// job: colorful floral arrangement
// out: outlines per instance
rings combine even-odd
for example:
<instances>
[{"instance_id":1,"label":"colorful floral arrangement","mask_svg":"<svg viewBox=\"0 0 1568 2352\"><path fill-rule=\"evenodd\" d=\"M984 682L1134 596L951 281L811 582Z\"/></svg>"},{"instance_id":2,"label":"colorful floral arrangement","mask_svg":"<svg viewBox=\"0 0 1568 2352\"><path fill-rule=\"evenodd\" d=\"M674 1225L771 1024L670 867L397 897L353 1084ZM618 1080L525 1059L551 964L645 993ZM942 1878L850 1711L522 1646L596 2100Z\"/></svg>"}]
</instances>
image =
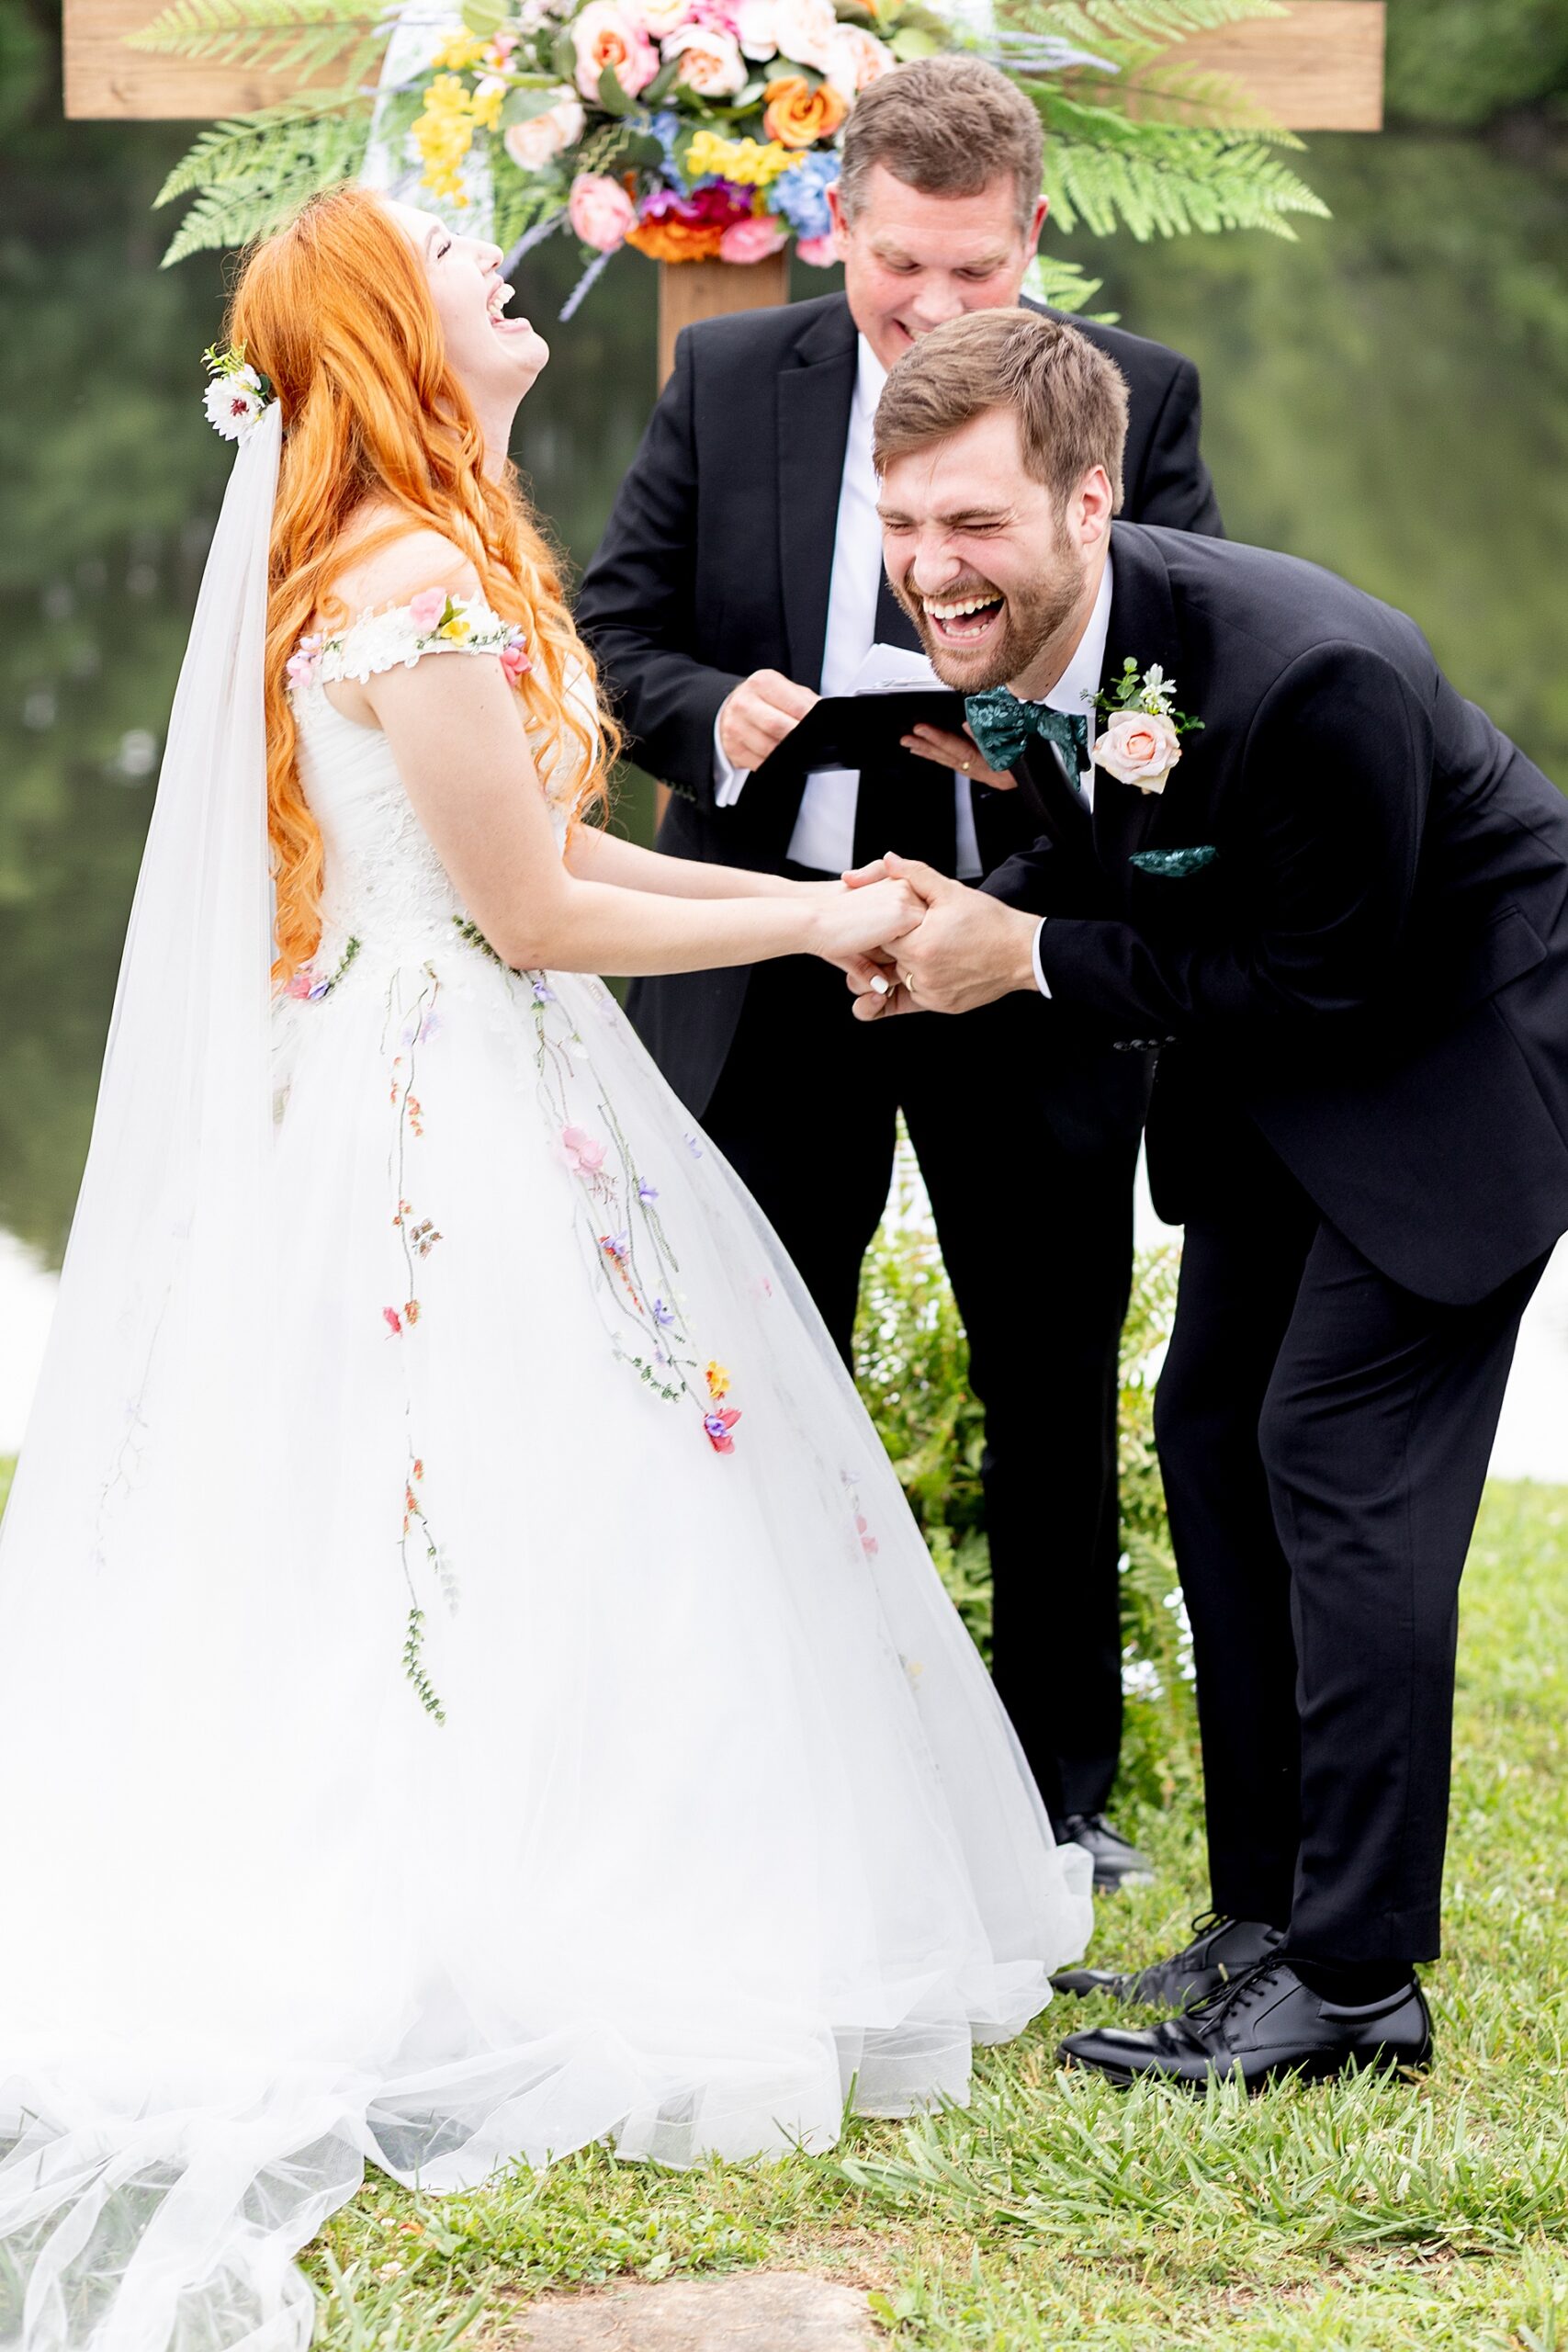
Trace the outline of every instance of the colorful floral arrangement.
<instances>
[{"instance_id":1,"label":"colorful floral arrangement","mask_svg":"<svg viewBox=\"0 0 1568 2352\"><path fill-rule=\"evenodd\" d=\"M917 0L888 0L877 14L863 0L465 0L462 29L438 46L429 67L396 95L419 101L404 136L421 165L418 197L460 212L469 206L473 159L481 154L501 236L526 226L540 234L564 219L592 254L607 254L628 243L655 260L756 263L795 241L803 260L825 265L832 261L828 192L838 175L837 139L860 93L906 58L948 45L949 29Z\"/></svg>"},{"instance_id":2,"label":"colorful floral arrangement","mask_svg":"<svg viewBox=\"0 0 1568 2352\"><path fill-rule=\"evenodd\" d=\"M941 0L945 17L923 0L169 0L130 46L295 80L297 95L207 128L164 183L158 203L193 197L164 260L268 234L316 189L361 176L496 239L513 265L532 242L561 227L576 232L590 266L567 315L609 254L629 246L660 261L756 262L790 245L809 264L830 260L829 201L845 125L862 92L900 62L945 50L972 48L1010 74L1040 114L1045 135L1044 180L1055 235L1128 230L1140 239L1254 227L1291 236L1290 216L1325 209L1280 154L1301 141L1267 121L1235 85L1179 55L1185 38L1281 11L1279 0ZM1082 307L1098 287L1072 260L1051 252L1032 290L1066 308Z\"/></svg>"}]
</instances>

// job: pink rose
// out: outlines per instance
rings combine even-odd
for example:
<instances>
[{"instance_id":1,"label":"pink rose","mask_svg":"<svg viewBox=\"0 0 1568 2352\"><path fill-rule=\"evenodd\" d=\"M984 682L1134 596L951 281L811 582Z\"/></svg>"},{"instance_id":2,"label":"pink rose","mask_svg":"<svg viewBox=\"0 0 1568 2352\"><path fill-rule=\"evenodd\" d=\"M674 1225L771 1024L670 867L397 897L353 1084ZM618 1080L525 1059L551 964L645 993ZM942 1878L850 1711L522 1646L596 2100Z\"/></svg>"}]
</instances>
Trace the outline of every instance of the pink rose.
<instances>
[{"instance_id":1,"label":"pink rose","mask_svg":"<svg viewBox=\"0 0 1568 2352\"><path fill-rule=\"evenodd\" d=\"M583 106L574 91L564 87L556 104L524 121L511 125L503 133L503 144L507 154L519 170L528 174L543 170L566 149L576 144L584 132L585 119Z\"/></svg>"},{"instance_id":2,"label":"pink rose","mask_svg":"<svg viewBox=\"0 0 1568 2352\"><path fill-rule=\"evenodd\" d=\"M735 222L724 231L719 246L719 259L731 264L750 264L758 262L781 250L787 242L787 229L775 216L753 216Z\"/></svg>"},{"instance_id":3,"label":"pink rose","mask_svg":"<svg viewBox=\"0 0 1568 2352\"><path fill-rule=\"evenodd\" d=\"M659 54L642 31L613 0L589 0L570 28L575 49L577 87L586 100L597 100L601 74L608 67L627 95L635 96L653 79L659 69Z\"/></svg>"},{"instance_id":4,"label":"pink rose","mask_svg":"<svg viewBox=\"0 0 1568 2352\"><path fill-rule=\"evenodd\" d=\"M896 67L893 51L864 28L848 23L838 28L831 48L827 77L841 96L852 103L858 95Z\"/></svg>"},{"instance_id":5,"label":"pink rose","mask_svg":"<svg viewBox=\"0 0 1568 2352\"><path fill-rule=\"evenodd\" d=\"M302 636L296 650L286 662L286 675L290 685L298 690L314 684L319 668L323 639L319 634Z\"/></svg>"},{"instance_id":6,"label":"pink rose","mask_svg":"<svg viewBox=\"0 0 1568 2352\"><path fill-rule=\"evenodd\" d=\"M795 249L796 257L807 266L825 268L833 266L839 258L831 234L798 241Z\"/></svg>"},{"instance_id":7,"label":"pink rose","mask_svg":"<svg viewBox=\"0 0 1568 2352\"><path fill-rule=\"evenodd\" d=\"M500 655L501 665L509 684L516 688L524 675L531 670L531 662L522 636L519 631L502 650Z\"/></svg>"},{"instance_id":8,"label":"pink rose","mask_svg":"<svg viewBox=\"0 0 1568 2352\"><path fill-rule=\"evenodd\" d=\"M572 1173L592 1178L601 1170L607 1148L605 1141L592 1136L581 1127L571 1125L564 1127L561 1136L562 1155Z\"/></svg>"},{"instance_id":9,"label":"pink rose","mask_svg":"<svg viewBox=\"0 0 1568 2352\"><path fill-rule=\"evenodd\" d=\"M582 243L604 254L620 247L637 217L634 204L620 183L603 175L580 174L573 179L569 202L570 224Z\"/></svg>"},{"instance_id":10,"label":"pink rose","mask_svg":"<svg viewBox=\"0 0 1568 2352\"><path fill-rule=\"evenodd\" d=\"M440 622L447 603L447 593L444 588L432 587L421 592L410 600L408 608L410 618L418 633L423 635L434 631Z\"/></svg>"},{"instance_id":11,"label":"pink rose","mask_svg":"<svg viewBox=\"0 0 1568 2352\"><path fill-rule=\"evenodd\" d=\"M703 96L716 98L736 96L745 85L749 74L734 35L713 26L687 24L670 36L662 45L665 61L679 58L678 79Z\"/></svg>"},{"instance_id":12,"label":"pink rose","mask_svg":"<svg viewBox=\"0 0 1568 2352\"><path fill-rule=\"evenodd\" d=\"M825 74L829 71L839 28L832 0L776 0L773 28L779 50L784 57Z\"/></svg>"},{"instance_id":13,"label":"pink rose","mask_svg":"<svg viewBox=\"0 0 1568 2352\"><path fill-rule=\"evenodd\" d=\"M1165 715L1122 710L1111 718L1093 746L1092 761L1118 780L1146 793L1162 792L1170 772L1181 756L1177 728Z\"/></svg>"}]
</instances>

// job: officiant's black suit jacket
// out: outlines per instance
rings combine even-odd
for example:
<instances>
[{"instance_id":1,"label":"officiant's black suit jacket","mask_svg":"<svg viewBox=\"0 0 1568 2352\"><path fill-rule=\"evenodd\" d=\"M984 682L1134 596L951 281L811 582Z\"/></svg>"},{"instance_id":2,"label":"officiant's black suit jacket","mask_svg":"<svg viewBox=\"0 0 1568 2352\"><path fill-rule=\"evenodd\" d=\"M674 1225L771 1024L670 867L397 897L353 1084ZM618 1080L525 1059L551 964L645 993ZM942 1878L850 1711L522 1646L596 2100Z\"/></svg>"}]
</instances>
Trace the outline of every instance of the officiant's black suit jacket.
<instances>
[{"instance_id":1,"label":"officiant's black suit jacket","mask_svg":"<svg viewBox=\"0 0 1568 2352\"><path fill-rule=\"evenodd\" d=\"M1456 1305L1480 1300L1549 1249L1568 1226L1568 801L1444 676L1413 622L1324 571L1272 551L1117 523L1106 681L1129 655L1174 679L1177 708L1201 718L1162 796L1145 796L1097 772L1092 821L1062 783L1052 754L1030 758L1048 831L986 883L998 897L1047 915L1040 954L1052 997L1128 1043L1163 1044L1147 1133L1156 1204L1173 1221L1200 1214L1220 1183L1238 1116L1253 1124L1321 1212L1379 1272L1423 1298ZM1147 870L1147 860L1184 847L1215 854L1186 875Z\"/></svg>"},{"instance_id":2,"label":"officiant's black suit jacket","mask_svg":"<svg viewBox=\"0 0 1568 2352\"><path fill-rule=\"evenodd\" d=\"M856 377L858 335L845 298L840 295L716 319L686 330L677 343L675 365L581 584L576 613L628 736L628 754L675 789L657 845L665 854L776 871L784 864L805 784L744 790L731 809L715 808L712 741L718 707L743 676L771 667L814 689L820 684L842 468ZM1124 473L1127 514L1140 520L1207 534L1223 528L1199 443L1199 383L1192 363L1157 343L1074 319L1071 322L1114 359L1130 387L1130 426ZM749 979L743 967L641 981L632 992L633 1018L665 1074L697 1116L705 1110L730 1047ZM1039 818L1010 794L976 794L976 829L987 869L1037 831Z\"/></svg>"}]
</instances>

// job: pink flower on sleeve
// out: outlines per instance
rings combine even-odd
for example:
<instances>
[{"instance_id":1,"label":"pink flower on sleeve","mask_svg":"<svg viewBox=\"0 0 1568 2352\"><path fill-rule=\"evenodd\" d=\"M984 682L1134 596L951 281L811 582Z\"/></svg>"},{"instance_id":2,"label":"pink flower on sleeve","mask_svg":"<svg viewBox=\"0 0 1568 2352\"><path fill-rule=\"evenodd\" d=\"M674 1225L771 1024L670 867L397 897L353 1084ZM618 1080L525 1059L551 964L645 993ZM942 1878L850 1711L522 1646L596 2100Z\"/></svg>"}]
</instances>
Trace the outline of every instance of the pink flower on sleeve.
<instances>
[{"instance_id":1,"label":"pink flower on sleeve","mask_svg":"<svg viewBox=\"0 0 1568 2352\"><path fill-rule=\"evenodd\" d=\"M525 644L521 628L514 628L512 636L501 650L500 657L501 665L510 685L516 687L524 675L531 670L531 662L525 649Z\"/></svg>"},{"instance_id":2,"label":"pink flower on sleeve","mask_svg":"<svg viewBox=\"0 0 1568 2352\"><path fill-rule=\"evenodd\" d=\"M437 627L446 610L447 600L446 590L437 587L431 587L416 594L410 602L408 609L411 619L418 634L428 634Z\"/></svg>"}]
</instances>

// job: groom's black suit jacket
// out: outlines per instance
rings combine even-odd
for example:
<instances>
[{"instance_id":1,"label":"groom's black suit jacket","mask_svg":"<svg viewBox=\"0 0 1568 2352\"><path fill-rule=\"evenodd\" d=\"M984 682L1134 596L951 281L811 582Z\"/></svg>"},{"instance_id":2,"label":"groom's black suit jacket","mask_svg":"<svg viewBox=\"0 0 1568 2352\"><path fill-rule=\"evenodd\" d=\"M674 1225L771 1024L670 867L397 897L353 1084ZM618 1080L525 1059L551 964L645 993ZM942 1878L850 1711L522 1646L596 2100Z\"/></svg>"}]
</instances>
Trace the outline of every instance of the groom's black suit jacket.
<instances>
[{"instance_id":1,"label":"groom's black suit jacket","mask_svg":"<svg viewBox=\"0 0 1568 2352\"><path fill-rule=\"evenodd\" d=\"M1550 1248L1568 1226L1568 801L1447 679L1412 621L1314 565L1245 546L1117 523L1106 683L1129 655L1174 679L1176 707L1201 719L1162 796L1145 796L1097 771L1092 820L1068 790L1050 752L1030 755L1047 834L990 876L988 891L1046 916L1040 956L1053 1000L1100 1021L1119 1040L1164 1044L1148 1128L1152 1186L1162 1214L1179 1221L1213 1201L1238 1118L1253 1124L1321 1212L1378 1271L1420 1296L1451 1305L1477 1301ZM1217 854L1187 876L1148 871L1132 860L1187 846Z\"/></svg>"},{"instance_id":2,"label":"groom's black suit jacket","mask_svg":"<svg viewBox=\"0 0 1568 2352\"><path fill-rule=\"evenodd\" d=\"M813 689L820 684L841 477L856 376L858 334L842 294L711 320L682 333L674 366L581 587L576 615L627 731L629 754L675 790L657 843L664 854L775 872L784 865L805 785L746 787L730 809L714 805L713 736L719 706L745 675L770 667ZM1212 484L1199 450L1199 379L1190 362L1161 345L1074 318L1071 322L1115 360L1130 387L1130 425L1124 469L1126 510L1134 518L1204 534L1222 530ZM738 967L639 982L632 992L632 1015L666 1076L698 1116L705 1111L734 1036L750 975ZM1037 832L1039 819L1020 796L976 791L976 829L987 870Z\"/></svg>"}]
</instances>

